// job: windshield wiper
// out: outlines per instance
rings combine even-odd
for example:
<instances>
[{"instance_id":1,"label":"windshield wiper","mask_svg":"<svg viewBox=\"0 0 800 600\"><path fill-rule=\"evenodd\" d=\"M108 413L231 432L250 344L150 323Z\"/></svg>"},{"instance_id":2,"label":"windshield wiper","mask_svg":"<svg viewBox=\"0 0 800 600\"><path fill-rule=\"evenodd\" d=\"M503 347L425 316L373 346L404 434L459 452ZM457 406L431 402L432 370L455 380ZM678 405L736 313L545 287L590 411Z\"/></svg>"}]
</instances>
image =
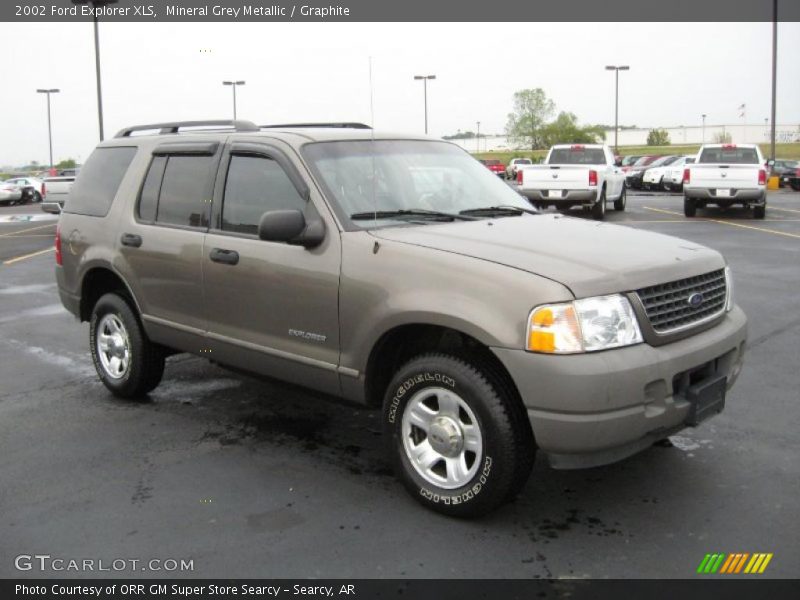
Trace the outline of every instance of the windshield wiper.
<instances>
[{"instance_id":1,"label":"windshield wiper","mask_svg":"<svg viewBox=\"0 0 800 600\"><path fill-rule=\"evenodd\" d=\"M501 205L497 206L483 207L463 210L458 213L462 215L491 216L518 215L524 213L537 215L542 213L534 208L529 209L510 205Z\"/></svg>"},{"instance_id":2,"label":"windshield wiper","mask_svg":"<svg viewBox=\"0 0 800 600\"><path fill-rule=\"evenodd\" d=\"M410 217L445 218L451 220L463 220L468 221L477 219L478 218L462 214L450 213L424 209L400 209L388 211L389 210L354 213L349 217L354 220L365 220L392 219Z\"/></svg>"}]
</instances>

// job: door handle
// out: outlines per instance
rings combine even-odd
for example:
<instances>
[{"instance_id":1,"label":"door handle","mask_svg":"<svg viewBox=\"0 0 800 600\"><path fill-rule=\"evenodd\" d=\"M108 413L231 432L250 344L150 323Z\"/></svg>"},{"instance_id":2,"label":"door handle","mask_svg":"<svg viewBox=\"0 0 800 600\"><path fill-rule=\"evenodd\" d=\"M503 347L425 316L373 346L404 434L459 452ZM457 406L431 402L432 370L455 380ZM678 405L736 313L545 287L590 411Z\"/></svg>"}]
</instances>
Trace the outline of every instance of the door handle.
<instances>
[{"instance_id":1,"label":"door handle","mask_svg":"<svg viewBox=\"0 0 800 600\"><path fill-rule=\"evenodd\" d=\"M133 247L137 248L141 246L142 242L142 237L138 235L134 234L127 233L123 233L120 240L122 245Z\"/></svg>"},{"instance_id":2,"label":"door handle","mask_svg":"<svg viewBox=\"0 0 800 600\"><path fill-rule=\"evenodd\" d=\"M209 257L211 261L219 263L234 265L238 264L239 260L239 255L237 251L215 248L211 250Z\"/></svg>"}]
</instances>

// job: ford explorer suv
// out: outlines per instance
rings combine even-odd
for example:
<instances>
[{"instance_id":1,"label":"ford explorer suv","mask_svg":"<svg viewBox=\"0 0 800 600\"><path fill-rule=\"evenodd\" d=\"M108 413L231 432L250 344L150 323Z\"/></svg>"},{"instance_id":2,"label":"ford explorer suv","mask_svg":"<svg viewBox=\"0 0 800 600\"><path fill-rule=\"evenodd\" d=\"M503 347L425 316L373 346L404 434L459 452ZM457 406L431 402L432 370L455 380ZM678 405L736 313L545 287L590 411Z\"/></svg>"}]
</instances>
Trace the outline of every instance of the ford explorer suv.
<instances>
[{"instance_id":1,"label":"ford explorer suv","mask_svg":"<svg viewBox=\"0 0 800 600\"><path fill-rule=\"evenodd\" d=\"M701 147L695 163L685 168L683 181L684 195L684 212L686 217L694 217L698 208L703 208L713 204L725 209L735 205L741 205L748 209L752 208L754 218L761 219L765 217L767 200L766 183L767 175L760 149L756 144L708 144Z\"/></svg>"},{"instance_id":2,"label":"ford explorer suv","mask_svg":"<svg viewBox=\"0 0 800 600\"><path fill-rule=\"evenodd\" d=\"M605 216L607 201L613 201L615 210L621 211L625 209L626 199L625 177L620 167L616 165L614 154L608 146L597 144L593 145L571 144L573 145L556 145L551 148L543 164L528 166L519 171L519 192L525 196L538 208L553 206L565 212L574 206L582 206L585 210L590 211L594 220L602 220Z\"/></svg>"},{"instance_id":3,"label":"ford explorer suv","mask_svg":"<svg viewBox=\"0 0 800 600\"><path fill-rule=\"evenodd\" d=\"M300 385L381 410L387 446L400 480L417 501L446 515L480 516L512 499L526 483L538 450L557 468L589 467L618 461L720 412L741 369L746 337L746 316L734 303L730 270L720 253L692 242L659 234L535 211L521 196L456 145L426 137L380 133L357 123L257 126L247 120L169 123L126 128L96 148L78 176L60 219L56 239L56 275L61 301L79 320L89 323L89 348L99 378L112 394L126 399L147 394L161 382L167 355L183 352L211 358L219 364Z\"/></svg>"}]
</instances>

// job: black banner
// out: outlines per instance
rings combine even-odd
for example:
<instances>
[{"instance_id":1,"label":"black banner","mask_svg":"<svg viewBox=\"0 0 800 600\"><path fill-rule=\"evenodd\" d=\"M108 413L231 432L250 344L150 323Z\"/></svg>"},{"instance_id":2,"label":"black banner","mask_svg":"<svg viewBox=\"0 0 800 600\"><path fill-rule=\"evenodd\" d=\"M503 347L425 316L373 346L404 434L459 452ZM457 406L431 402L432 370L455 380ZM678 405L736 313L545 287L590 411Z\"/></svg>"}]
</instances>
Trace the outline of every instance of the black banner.
<instances>
[{"instance_id":1,"label":"black banner","mask_svg":"<svg viewBox=\"0 0 800 600\"><path fill-rule=\"evenodd\" d=\"M650 600L665 600L701 598L707 600L722 598L731 600L761 597L773 600L794 599L800 596L800 580L698 578L693 580L383 580L214 580L208 579L186 580L3 580L0 584L0 595L4 600L34 598L48 600L87 599L118 600L134 598L145 600L170 598L176 600L225 599L288 599L321 600L325 598L360 600L364 599L457 600L485 599L490 600L542 600L568 598L573 600L638 598Z\"/></svg>"},{"instance_id":2,"label":"black banner","mask_svg":"<svg viewBox=\"0 0 800 600\"><path fill-rule=\"evenodd\" d=\"M286 21L313 22L623 22L764 22L774 20L773 0L576 0L493 0L444 0L308 0L297 2L279 0L269 4L246 0L207 2L203 0L4 0L0 5L0 21L53 22L88 21L96 18L113 22L263 22ZM777 0L777 20L782 21L800 21L800 3L796 0Z\"/></svg>"}]
</instances>

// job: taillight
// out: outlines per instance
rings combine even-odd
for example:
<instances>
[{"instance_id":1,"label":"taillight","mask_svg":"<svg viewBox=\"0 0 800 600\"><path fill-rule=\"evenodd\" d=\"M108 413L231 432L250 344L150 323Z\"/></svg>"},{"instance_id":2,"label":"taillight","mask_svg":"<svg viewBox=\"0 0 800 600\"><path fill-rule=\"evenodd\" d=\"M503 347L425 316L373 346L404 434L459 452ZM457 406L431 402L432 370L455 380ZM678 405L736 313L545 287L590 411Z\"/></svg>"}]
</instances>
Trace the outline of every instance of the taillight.
<instances>
[{"instance_id":1,"label":"taillight","mask_svg":"<svg viewBox=\"0 0 800 600\"><path fill-rule=\"evenodd\" d=\"M41 195L43 199L46 197L47 190L46 188L46 184L44 183L42 183L41 191Z\"/></svg>"},{"instance_id":2,"label":"taillight","mask_svg":"<svg viewBox=\"0 0 800 600\"><path fill-rule=\"evenodd\" d=\"M763 168L759 170L758 181L758 185L762 185L766 184L766 172Z\"/></svg>"},{"instance_id":3,"label":"taillight","mask_svg":"<svg viewBox=\"0 0 800 600\"><path fill-rule=\"evenodd\" d=\"M59 224L56 229L55 242L55 254L56 264L60 266L62 265L61 237L60 226Z\"/></svg>"},{"instance_id":4,"label":"taillight","mask_svg":"<svg viewBox=\"0 0 800 600\"><path fill-rule=\"evenodd\" d=\"M593 170L589 170L589 186L597 186L598 181L597 176L597 171Z\"/></svg>"},{"instance_id":5,"label":"taillight","mask_svg":"<svg viewBox=\"0 0 800 600\"><path fill-rule=\"evenodd\" d=\"M799 178L800 178L800 168L798 168L797 170L796 168L795 176Z\"/></svg>"},{"instance_id":6,"label":"taillight","mask_svg":"<svg viewBox=\"0 0 800 600\"><path fill-rule=\"evenodd\" d=\"M517 172L517 176L516 179L517 183L521 185L523 181L523 169L519 168Z\"/></svg>"},{"instance_id":7,"label":"taillight","mask_svg":"<svg viewBox=\"0 0 800 600\"><path fill-rule=\"evenodd\" d=\"M724 149L730 150L731 149L735 149L737 148L736 144L725 144L721 147Z\"/></svg>"},{"instance_id":8,"label":"taillight","mask_svg":"<svg viewBox=\"0 0 800 600\"><path fill-rule=\"evenodd\" d=\"M683 172L683 184L687 184L690 183L690 170L689 168L685 168Z\"/></svg>"}]
</instances>

